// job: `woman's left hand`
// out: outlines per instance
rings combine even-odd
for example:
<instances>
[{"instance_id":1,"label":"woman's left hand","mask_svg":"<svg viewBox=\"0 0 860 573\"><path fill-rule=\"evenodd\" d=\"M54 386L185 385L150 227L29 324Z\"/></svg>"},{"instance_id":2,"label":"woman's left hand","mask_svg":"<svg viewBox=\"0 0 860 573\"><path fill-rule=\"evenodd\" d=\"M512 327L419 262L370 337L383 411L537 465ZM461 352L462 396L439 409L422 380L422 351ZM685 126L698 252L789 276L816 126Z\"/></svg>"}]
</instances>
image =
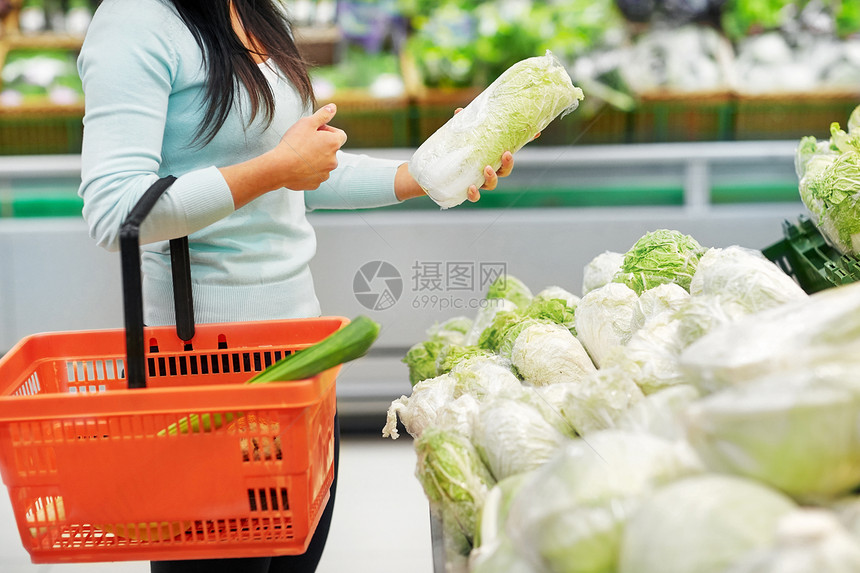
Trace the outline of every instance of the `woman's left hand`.
<instances>
[{"instance_id":1,"label":"woman's left hand","mask_svg":"<svg viewBox=\"0 0 860 573\"><path fill-rule=\"evenodd\" d=\"M485 166L484 170L485 182L480 189L475 185L470 186L468 190L468 201L473 202L480 200L480 190L493 190L497 187L499 178L508 176L512 171L514 163L513 154L509 151L505 151L502 156L500 168L496 171L489 165Z\"/></svg>"}]
</instances>

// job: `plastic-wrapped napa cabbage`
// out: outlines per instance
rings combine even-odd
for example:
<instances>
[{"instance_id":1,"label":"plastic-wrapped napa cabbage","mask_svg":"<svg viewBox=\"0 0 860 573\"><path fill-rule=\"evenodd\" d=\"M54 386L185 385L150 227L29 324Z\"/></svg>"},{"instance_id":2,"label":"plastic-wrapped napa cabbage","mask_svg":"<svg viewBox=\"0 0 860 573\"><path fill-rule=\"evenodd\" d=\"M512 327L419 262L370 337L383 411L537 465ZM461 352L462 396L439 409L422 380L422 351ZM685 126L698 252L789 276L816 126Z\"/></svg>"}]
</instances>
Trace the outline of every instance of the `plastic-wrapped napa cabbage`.
<instances>
[{"instance_id":1,"label":"plastic-wrapped napa cabbage","mask_svg":"<svg viewBox=\"0 0 860 573\"><path fill-rule=\"evenodd\" d=\"M700 260L690 285L690 293L695 296L700 295L717 295L737 304L746 312L753 313L779 305L792 300L802 299L808 296L796 282L760 252L738 246L731 246L726 248L712 248L707 250Z\"/></svg>"},{"instance_id":2,"label":"plastic-wrapped napa cabbage","mask_svg":"<svg viewBox=\"0 0 860 573\"><path fill-rule=\"evenodd\" d=\"M553 285L545 288L535 295L535 299L542 300L562 300L568 308L575 308L578 304L581 298L581 297L575 295L566 289L557 285Z\"/></svg>"},{"instance_id":3,"label":"plastic-wrapped napa cabbage","mask_svg":"<svg viewBox=\"0 0 860 573\"><path fill-rule=\"evenodd\" d=\"M530 473L511 502L506 529L517 553L530 561L534 571L551 571L555 573L601 573L615 571L624 523L645 496L664 484L701 471L698 461L686 445L647 435L609 430L593 434L586 439L573 440L565 446L547 463Z\"/></svg>"},{"instance_id":4,"label":"plastic-wrapped napa cabbage","mask_svg":"<svg viewBox=\"0 0 860 573\"><path fill-rule=\"evenodd\" d=\"M470 345L478 344L483 332L492 325L497 315L504 312L515 312L518 308L517 304L510 300L503 298L489 298L479 309L474 319L472 326L467 334L465 338L465 344Z\"/></svg>"},{"instance_id":5,"label":"plastic-wrapped napa cabbage","mask_svg":"<svg viewBox=\"0 0 860 573\"><path fill-rule=\"evenodd\" d=\"M607 250L594 257L583 269L583 273L582 296L610 282L619 271L624 260L624 254L617 252Z\"/></svg>"},{"instance_id":6,"label":"plastic-wrapped napa cabbage","mask_svg":"<svg viewBox=\"0 0 860 573\"><path fill-rule=\"evenodd\" d=\"M453 431L430 427L414 442L417 458L416 475L429 501L431 508L442 520L445 531L446 549L465 556L470 552L479 522L479 515L486 496L495 482L472 443L465 437Z\"/></svg>"},{"instance_id":7,"label":"plastic-wrapped napa cabbage","mask_svg":"<svg viewBox=\"0 0 860 573\"><path fill-rule=\"evenodd\" d=\"M672 314L679 310L690 297L690 293L678 284L674 283L666 283L644 291L634 307L633 328L638 330L652 320L657 319L663 315Z\"/></svg>"},{"instance_id":8,"label":"plastic-wrapped napa cabbage","mask_svg":"<svg viewBox=\"0 0 860 573\"><path fill-rule=\"evenodd\" d=\"M706 249L692 237L675 230L665 229L658 229L643 236L626 252L620 269L613 280L628 286L640 295L645 291L661 284L676 283L688 291L699 261Z\"/></svg>"},{"instance_id":9,"label":"plastic-wrapped napa cabbage","mask_svg":"<svg viewBox=\"0 0 860 573\"><path fill-rule=\"evenodd\" d=\"M802 137L796 150L795 165L799 181L799 189L801 198L813 216L824 236L833 246L843 253L851 255L860 255L860 167L860 105L849 116L846 133L836 121L830 125L830 140L817 141L813 136Z\"/></svg>"},{"instance_id":10,"label":"plastic-wrapped napa cabbage","mask_svg":"<svg viewBox=\"0 0 860 573\"><path fill-rule=\"evenodd\" d=\"M797 509L797 505L787 496L753 480L732 476L707 474L682 479L666 486L646 497L626 523L621 544L618 573L721 573L752 551L769 547L775 540L777 527L781 519Z\"/></svg>"},{"instance_id":11,"label":"plastic-wrapped napa cabbage","mask_svg":"<svg viewBox=\"0 0 860 573\"><path fill-rule=\"evenodd\" d=\"M860 356L853 363L831 364L778 373L715 393L691 405L686 412L688 440L711 470L740 475L758 480L784 492L799 500L812 502L845 494L860 485L860 436L857 431L857 422L860 417Z\"/></svg>"},{"instance_id":12,"label":"plastic-wrapped napa cabbage","mask_svg":"<svg viewBox=\"0 0 860 573\"><path fill-rule=\"evenodd\" d=\"M540 411L526 401L508 398L498 397L485 400L481 405L474 422L472 440L485 463L497 481L532 470L544 464L568 438L547 420Z\"/></svg>"},{"instance_id":13,"label":"plastic-wrapped napa cabbage","mask_svg":"<svg viewBox=\"0 0 860 573\"><path fill-rule=\"evenodd\" d=\"M543 386L563 382L575 382L597 369L579 340L566 327L553 323L534 321L523 329L514 340L511 351L511 362L526 383L536 386Z\"/></svg>"},{"instance_id":14,"label":"plastic-wrapped napa cabbage","mask_svg":"<svg viewBox=\"0 0 860 573\"><path fill-rule=\"evenodd\" d=\"M469 187L473 184L480 188L484 183L484 167L489 165L496 169L500 168L502 155L505 151L516 152L543 130L557 117L574 110L583 98L582 90L574 86L565 68L551 52L547 51L546 55L525 59L511 66L465 108L429 137L414 153L409 163L409 172L433 200L443 208L453 207L466 200Z\"/></svg>"},{"instance_id":15,"label":"plastic-wrapped napa cabbage","mask_svg":"<svg viewBox=\"0 0 860 573\"><path fill-rule=\"evenodd\" d=\"M598 368L602 367L604 360L613 348L627 343L633 332L633 323L634 311L638 298L636 292L624 284L616 283L610 283L591 291L583 297L575 312L575 325L577 336Z\"/></svg>"},{"instance_id":16,"label":"plastic-wrapped napa cabbage","mask_svg":"<svg viewBox=\"0 0 860 573\"><path fill-rule=\"evenodd\" d=\"M825 290L739 319L714 329L685 348L681 355L681 365L690 377L690 381L706 394L726 387L735 386L774 372L788 372L802 367L845 362L860 355L860 282ZM690 299L702 299L704 295Z\"/></svg>"},{"instance_id":17,"label":"plastic-wrapped napa cabbage","mask_svg":"<svg viewBox=\"0 0 860 573\"><path fill-rule=\"evenodd\" d=\"M841 573L851 571L860 571L860 543L844 527L833 512L822 509L810 508L802 508L783 517L778 524L774 546L752 552L724 573Z\"/></svg>"},{"instance_id":18,"label":"plastic-wrapped napa cabbage","mask_svg":"<svg viewBox=\"0 0 860 573\"><path fill-rule=\"evenodd\" d=\"M386 424L383 430L383 437L399 438L397 423L399 419L409 434L417 439L426 428L436 425L440 411L457 399L468 394L480 402L487 396L519 396L523 390L521 383L511 370L506 360L496 356L477 355L461 361L450 372L418 382L413 388L410 396L404 395L392 402L388 410Z\"/></svg>"},{"instance_id":19,"label":"plastic-wrapped napa cabbage","mask_svg":"<svg viewBox=\"0 0 860 573\"><path fill-rule=\"evenodd\" d=\"M499 481L490 489L480 513L479 527L475 539L475 547L469 555L468 565L470 573L534 573L534 567L516 549L506 533L506 524L512 500L530 474L521 473Z\"/></svg>"},{"instance_id":20,"label":"plastic-wrapped napa cabbage","mask_svg":"<svg viewBox=\"0 0 860 573\"><path fill-rule=\"evenodd\" d=\"M392 402L387 413L387 421L383 431L383 437L390 437L395 440L399 437L398 418L410 435L416 438L427 428L434 425L439 409L454 399L455 377L449 373L436 377L423 380L414 385L410 396L404 395Z\"/></svg>"},{"instance_id":21,"label":"plastic-wrapped napa cabbage","mask_svg":"<svg viewBox=\"0 0 860 573\"><path fill-rule=\"evenodd\" d=\"M585 436L598 431L615 427L617 420L633 405L643 399L643 393L633 380L633 373L627 364L606 367L592 372L575 382L561 382L536 388L525 396L544 412L544 416L564 433Z\"/></svg>"},{"instance_id":22,"label":"plastic-wrapped napa cabbage","mask_svg":"<svg viewBox=\"0 0 860 573\"><path fill-rule=\"evenodd\" d=\"M694 387L687 384L679 384L658 391L645 397L634 404L618 418L616 428L626 431L646 433L670 440L687 440L684 415L688 407L701 397L699 393Z\"/></svg>"}]
</instances>

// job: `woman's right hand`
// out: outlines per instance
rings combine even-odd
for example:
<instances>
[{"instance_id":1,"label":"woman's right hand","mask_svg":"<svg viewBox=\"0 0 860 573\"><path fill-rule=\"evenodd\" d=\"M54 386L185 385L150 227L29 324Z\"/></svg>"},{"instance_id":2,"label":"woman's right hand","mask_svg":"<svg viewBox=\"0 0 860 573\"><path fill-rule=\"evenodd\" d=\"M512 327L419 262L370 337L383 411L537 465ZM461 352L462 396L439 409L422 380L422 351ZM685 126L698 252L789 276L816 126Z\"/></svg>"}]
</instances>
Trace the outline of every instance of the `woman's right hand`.
<instances>
[{"instance_id":1,"label":"woman's right hand","mask_svg":"<svg viewBox=\"0 0 860 573\"><path fill-rule=\"evenodd\" d=\"M336 114L336 106L330 103L322 107L312 115L301 119L288 129L273 152L284 167L282 187L297 190L315 190L329 178L330 172L337 167L336 152L345 144L347 137L345 132L328 124Z\"/></svg>"},{"instance_id":2,"label":"woman's right hand","mask_svg":"<svg viewBox=\"0 0 860 573\"><path fill-rule=\"evenodd\" d=\"M334 104L327 104L312 115L301 119L288 129L274 149L258 157L242 163L220 169L233 196L234 208L239 208L267 192L282 188L297 190L315 190L326 181L338 164L336 153L344 144L347 138L345 132L328 124L337 112Z\"/></svg>"}]
</instances>

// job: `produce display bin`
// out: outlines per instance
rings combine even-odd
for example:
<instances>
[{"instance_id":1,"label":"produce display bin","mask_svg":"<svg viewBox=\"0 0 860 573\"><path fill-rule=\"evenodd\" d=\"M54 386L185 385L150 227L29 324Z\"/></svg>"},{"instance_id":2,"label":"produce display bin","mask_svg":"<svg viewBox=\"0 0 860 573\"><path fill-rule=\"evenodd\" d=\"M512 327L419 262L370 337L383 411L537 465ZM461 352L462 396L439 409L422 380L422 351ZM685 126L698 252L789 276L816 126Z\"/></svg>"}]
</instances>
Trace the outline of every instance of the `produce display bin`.
<instances>
[{"instance_id":1,"label":"produce display bin","mask_svg":"<svg viewBox=\"0 0 860 573\"><path fill-rule=\"evenodd\" d=\"M340 45L343 39L340 29L336 26L300 26L296 28L295 35L298 50L303 58L312 65L316 66L329 65L337 61Z\"/></svg>"},{"instance_id":2,"label":"produce display bin","mask_svg":"<svg viewBox=\"0 0 860 573\"><path fill-rule=\"evenodd\" d=\"M436 513L431 510L430 515L431 548L433 564L433 573L446 573L446 555L443 528L443 523L441 517Z\"/></svg>"},{"instance_id":3,"label":"produce display bin","mask_svg":"<svg viewBox=\"0 0 860 573\"><path fill-rule=\"evenodd\" d=\"M411 90L410 97L413 112L410 121L413 126L413 146L417 147L449 120L453 116L456 109L465 107L476 97L481 93L482 89L477 87L463 88L440 89L422 88Z\"/></svg>"},{"instance_id":4,"label":"produce display bin","mask_svg":"<svg viewBox=\"0 0 860 573\"><path fill-rule=\"evenodd\" d=\"M348 138L344 148L364 148L409 147L411 143L410 116L410 99L406 96L378 98L363 90L344 90L335 93L330 100L337 105L337 114L330 124L345 131Z\"/></svg>"},{"instance_id":5,"label":"produce display bin","mask_svg":"<svg viewBox=\"0 0 860 573\"><path fill-rule=\"evenodd\" d=\"M670 92L659 92L639 94L637 107L632 113L633 117L630 138L631 143L648 143L710 141L725 141L733 139L734 107L732 94L728 91L686 94Z\"/></svg>"},{"instance_id":6,"label":"produce display bin","mask_svg":"<svg viewBox=\"0 0 860 573\"><path fill-rule=\"evenodd\" d=\"M0 475L8 490L21 541L34 563L223 558L304 553L326 504L333 477L336 367L305 380L249 385L243 383L284 356L325 338L349 322L343 317L194 325L186 238L170 240L177 319L176 327L143 327L138 227L170 180L148 191L122 227L121 251L126 329L34 334L23 339L0 359Z\"/></svg>"},{"instance_id":7,"label":"produce display bin","mask_svg":"<svg viewBox=\"0 0 860 573\"><path fill-rule=\"evenodd\" d=\"M798 139L805 136L813 135L820 139L830 138L829 127L832 122L839 122L844 128L850 114L860 102L860 92L829 92L824 90L812 93L753 95L738 94L736 98L734 122L734 136L738 140L783 139Z\"/></svg>"},{"instance_id":8,"label":"produce display bin","mask_svg":"<svg viewBox=\"0 0 860 573\"><path fill-rule=\"evenodd\" d=\"M860 281L860 261L855 257L843 254L828 243L812 221L808 217L800 216L797 223L787 221L783 222L784 239L762 250L763 254L796 280L805 291L810 294L829 288Z\"/></svg>"},{"instance_id":9,"label":"produce display bin","mask_svg":"<svg viewBox=\"0 0 860 573\"><path fill-rule=\"evenodd\" d=\"M627 143L629 139L632 119L632 113L615 108L607 104L603 104L596 109L583 103L578 109L563 117L556 118L541 132L541 136L528 145L536 145L561 146L565 145L620 144Z\"/></svg>"},{"instance_id":10,"label":"produce display bin","mask_svg":"<svg viewBox=\"0 0 860 573\"><path fill-rule=\"evenodd\" d=\"M34 155L57 154L75 154L81 152L83 132L83 106L23 106L19 108L0 108L0 155Z\"/></svg>"}]
</instances>

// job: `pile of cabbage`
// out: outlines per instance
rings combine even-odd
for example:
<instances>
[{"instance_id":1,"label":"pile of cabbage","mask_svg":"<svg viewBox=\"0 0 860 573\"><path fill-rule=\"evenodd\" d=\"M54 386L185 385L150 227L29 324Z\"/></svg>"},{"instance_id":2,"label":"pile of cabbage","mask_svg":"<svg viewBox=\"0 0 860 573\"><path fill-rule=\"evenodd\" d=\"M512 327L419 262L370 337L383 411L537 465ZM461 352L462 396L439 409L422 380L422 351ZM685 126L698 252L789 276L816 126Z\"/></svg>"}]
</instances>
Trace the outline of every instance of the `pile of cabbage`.
<instances>
[{"instance_id":1,"label":"pile of cabbage","mask_svg":"<svg viewBox=\"0 0 860 573\"><path fill-rule=\"evenodd\" d=\"M800 196L827 241L841 252L848 255L860 256L860 170L860 105L849 116L846 132L837 121L830 125L831 138L819 141L812 135L801 139L796 151L795 165L799 183Z\"/></svg>"},{"instance_id":2,"label":"pile of cabbage","mask_svg":"<svg viewBox=\"0 0 860 573\"><path fill-rule=\"evenodd\" d=\"M442 528L448 571L480 573L831 573L860 570L860 432L860 284L837 287L810 296L760 252L739 246L706 247L681 232L661 228L642 237L625 253L599 252L585 268L579 295L560 285L536 292L512 275L501 277L487 290L485 304L474 316L452 318L431 326L406 355L413 391L392 402L382 435L396 439L404 429L413 439L417 456L416 475Z\"/></svg>"}]
</instances>

